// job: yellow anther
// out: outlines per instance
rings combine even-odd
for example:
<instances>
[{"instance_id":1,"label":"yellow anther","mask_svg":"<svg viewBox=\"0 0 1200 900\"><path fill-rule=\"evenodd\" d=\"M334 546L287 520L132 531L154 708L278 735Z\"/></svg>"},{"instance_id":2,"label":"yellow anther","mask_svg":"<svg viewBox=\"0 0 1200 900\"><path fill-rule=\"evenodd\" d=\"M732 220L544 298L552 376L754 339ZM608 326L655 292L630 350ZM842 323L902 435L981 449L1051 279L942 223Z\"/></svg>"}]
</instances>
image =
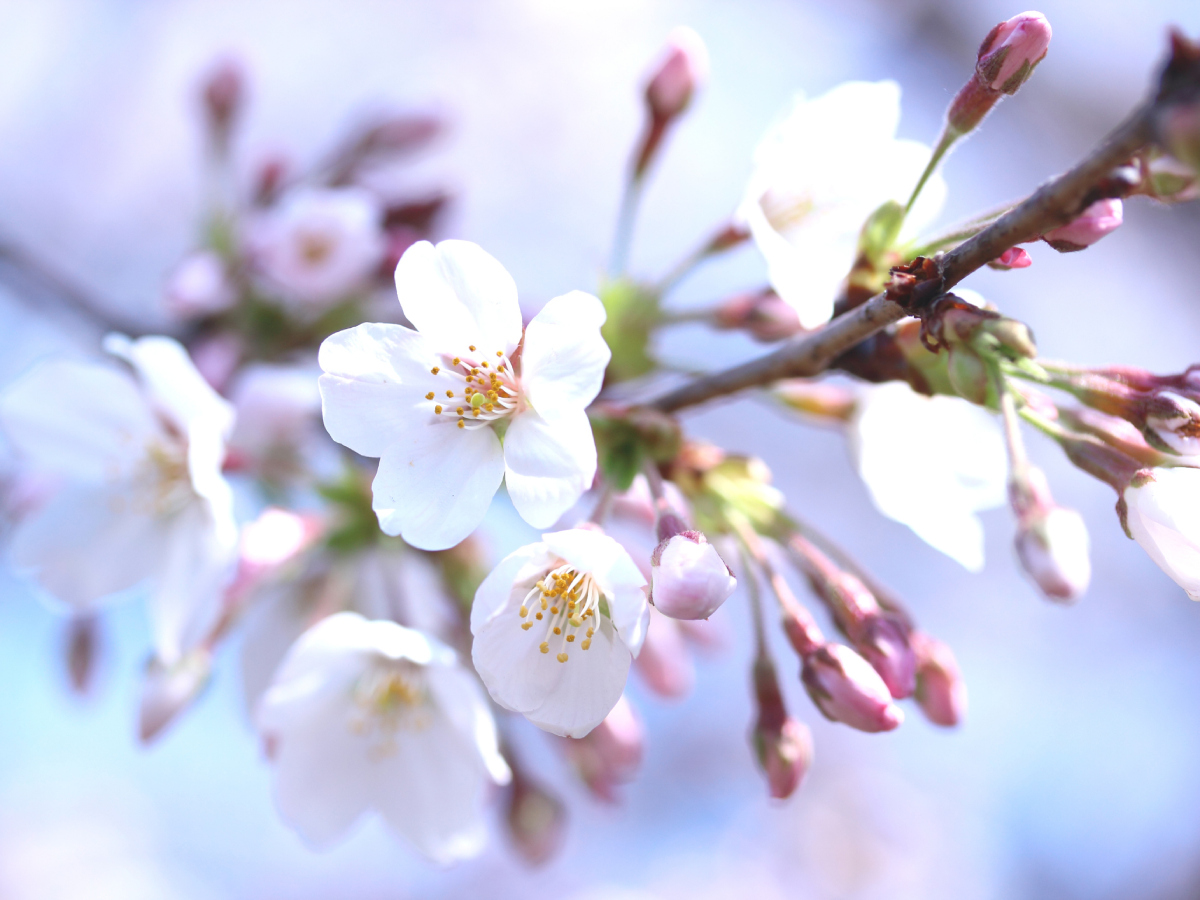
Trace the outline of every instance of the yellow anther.
<instances>
[{"instance_id":1,"label":"yellow anther","mask_svg":"<svg viewBox=\"0 0 1200 900\"><path fill-rule=\"evenodd\" d=\"M532 627L533 623L528 621L521 624L521 628L527 631Z\"/></svg>"},{"instance_id":2,"label":"yellow anther","mask_svg":"<svg viewBox=\"0 0 1200 900\"><path fill-rule=\"evenodd\" d=\"M552 614L556 614L560 611L559 610L557 605L550 607L550 611Z\"/></svg>"},{"instance_id":3,"label":"yellow anther","mask_svg":"<svg viewBox=\"0 0 1200 900\"><path fill-rule=\"evenodd\" d=\"M440 405L436 405L435 408L435 414L439 414L440 415L443 411L443 407Z\"/></svg>"},{"instance_id":4,"label":"yellow anther","mask_svg":"<svg viewBox=\"0 0 1200 900\"><path fill-rule=\"evenodd\" d=\"M573 642L575 639L575 635L568 635L566 638L567 642Z\"/></svg>"},{"instance_id":5,"label":"yellow anther","mask_svg":"<svg viewBox=\"0 0 1200 900\"><path fill-rule=\"evenodd\" d=\"M549 652L549 647L548 642L542 642L539 647L540 651L544 654Z\"/></svg>"},{"instance_id":6,"label":"yellow anther","mask_svg":"<svg viewBox=\"0 0 1200 900\"><path fill-rule=\"evenodd\" d=\"M465 422L461 417L458 421L457 426L458 428L463 429L465 428Z\"/></svg>"},{"instance_id":7,"label":"yellow anther","mask_svg":"<svg viewBox=\"0 0 1200 900\"><path fill-rule=\"evenodd\" d=\"M432 392L428 392L425 396L425 399L430 400L431 400L435 397L434 392L430 391Z\"/></svg>"},{"instance_id":8,"label":"yellow anther","mask_svg":"<svg viewBox=\"0 0 1200 900\"><path fill-rule=\"evenodd\" d=\"M452 390L448 390L444 393L446 393L447 398L453 398L454 395Z\"/></svg>"},{"instance_id":9,"label":"yellow anther","mask_svg":"<svg viewBox=\"0 0 1200 900\"><path fill-rule=\"evenodd\" d=\"M503 356L503 355L502 351L498 350L496 352L496 356L499 358Z\"/></svg>"},{"instance_id":10,"label":"yellow anther","mask_svg":"<svg viewBox=\"0 0 1200 900\"><path fill-rule=\"evenodd\" d=\"M564 663L568 661L568 654L564 652L557 654L557 659L560 663Z\"/></svg>"},{"instance_id":11,"label":"yellow anther","mask_svg":"<svg viewBox=\"0 0 1200 900\"><path fill-rule=\"evenodd\" d=\"M591 645L591 639L586 639L581 642L581 646L583 650L588 650Z\"/></svg>"},{"instance_id":12,"label":"yellow anther","mask_svg":"<svg viewBox=\"0 0 1200 900\"><path fill-rule=\"evenodd\" d=\"M541 612L537 612L536 615L536 619L540 620L543 619L543 613Z\"/></svg>"},{"instance_id":13,"label":"yellow anther","mask_svg":"<svg viewBox=\"0 0 1200 900\"><path fill-rule=\"evenodd\" d=\"M572 617L569 621L572 626L577 628L582 626L582 619L576 617Z\"/></svg>"},{"instance_id":14,"label":"yellow anther","mask_svg":"<svg viewBox=\"0 0 1200 900\"><path fill-rule=\"evenodd\" d=\"M459 357L454 357L452 363L455 366L459 366L461 361Z\"/></svg>"},{"instance_id":15,"label":"yellow anther","mask_svg":"<svg viewBox=\"0 0 1200 900\"><path fill-rule=\"evenodd\" d=\"M492 391L488 391L486 395L489 400L494 401L498 400L498 393L494 390L490 390Z\"/></svg>"},{"instance_id":16,"label":"yellow anther","mask_svg":"<svg viewBox=\"0 0 1200 900\"><path fill-rule=\"evenodd\" d=\"M437 375L439 373L440 369L439 367L435 366L431 368L431 372L433 375Z\"/></svg>"},{"instance_id":17,"label":"yellow anther","mask_svg":"<svg viewBox=\"0 0 1200 900\"><path fill-rule=\"evenodd\" d=\"M552 632L556 635L561 635L561 628L557 626L555 626Z\"/></svg>"},{"instance_id":18,"label":"yellow anther","mask_svg":"<svg viewBox=\"0 0 1200 900\"><path fill-rule=\"evenodd\" d=\"M589 638L593 636L594 634L594 628L590 627L589 627L585 635Z\"/></svg>"},{"instance_id":19,"label":"yellow anther","mask_svg":"<svg viewBox=\"0 0 1200 900\"><path fill-rule=\"evenodd\" d=\"M494 411L494 404L488 403L483 406L484 411L489 412Z\"/></svg>"},{"instance_id":20,"label":"yellow anther","mask_svg":"<svg viewBox=\"0 0 1200 900\"><path fill-rule=\"evenodd\" d=\"M529 611L526 605L522 605L519 610L519 615L522 617L526 617Z\"/></svg>"},{"instance_id":21,"label":"yellow anther","mask_svg":"<svg viewBox=\"0 0 1200 900\"><path fill-rule=\"evenodd\" d=\"M541 606L542 610L543 610L547 609L548 605L547 601L545 597L541 598Z\"/></svg>"},{"instance_id":22,"label":"yellow anther","mask_svg":"<svg viewBox=\"0 0 1200 900\"><path fill-rule=\"evenodd\" d=\"M476 348L474 345L469 345L469 350L473 352L477 349Z\"/></svg>"}]
</instances>

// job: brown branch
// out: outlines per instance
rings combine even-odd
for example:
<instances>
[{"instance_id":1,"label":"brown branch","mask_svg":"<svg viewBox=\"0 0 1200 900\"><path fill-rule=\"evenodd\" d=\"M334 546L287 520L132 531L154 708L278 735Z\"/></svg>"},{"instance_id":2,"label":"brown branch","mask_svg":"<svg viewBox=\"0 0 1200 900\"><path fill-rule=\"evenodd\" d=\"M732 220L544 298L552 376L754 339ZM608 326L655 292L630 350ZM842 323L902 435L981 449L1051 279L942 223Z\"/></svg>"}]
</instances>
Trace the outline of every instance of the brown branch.
<instances>
[{"instance_id":1,"label":"brown branch","mask_svg":"<svg viewBox=\"0 0 1200 900\"><path fill-rule=\"evenodd\" d=\"M1014 245L1036 239L1040 234L1073 220L1089 205L1105 195L1105 181L1114 170L1153 140L1153 124L1160 105L1167 101L1161 96L1140 106L1089 155L1069 171L1045 183L1028 198L973 237L936 259L940 280L920 296L923 303L930 302ZM828 367L839 355L910 312L881 293L815 331L794 338L772 353L750 362L696 379L651 401L648 405L664 412L673 412L749 388L768 384L783 378L814 376Z\"/></svg>"}]
</instances>

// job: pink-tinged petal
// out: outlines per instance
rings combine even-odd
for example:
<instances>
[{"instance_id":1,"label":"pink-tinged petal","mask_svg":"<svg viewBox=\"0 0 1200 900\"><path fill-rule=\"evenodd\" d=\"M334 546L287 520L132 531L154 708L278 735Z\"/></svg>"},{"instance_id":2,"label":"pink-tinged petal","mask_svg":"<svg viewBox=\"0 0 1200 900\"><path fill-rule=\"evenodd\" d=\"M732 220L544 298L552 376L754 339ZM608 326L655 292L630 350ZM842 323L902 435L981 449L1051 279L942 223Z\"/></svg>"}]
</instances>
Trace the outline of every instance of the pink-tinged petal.
<instances>
[{"instance_id":1,"label":"pink-tinged petal","mask_svg":"<svg viewBox=\"0 0 1200 900\"><path fill-rule=\"evenodd\" d=\"M141 459L148 441L159 434L160 428L133 377L113 366L69 360L53 360L40 363L13 384L0 396L0 425L15 449L38 469L59 473L77 481L103 482L128 475Z\"/></svg>"},{"instance_id":2,"label":"pink-tinged petal","mask_svg":"<svg viewBox=\"0 0 1200 900\"><path fill-rule=\"evenodd\" d=\"M411 430L385 450L373 483L373 506L384 532L391 535L399 534L411 545L427 550L445 549L462 541L480 524L503 477L504 459L499 439L491 428L461 429L448 420L444 423Z\"/></svg>"},{"instance_id":3,"label":"pink-tinged petal","mask_svg":"<svg viewBox=\"0 0 1200 900\"><path fill-rule=\"evenodd\" d=\"M528 401L542 417L549 419L586 408L598 394L611 353L599 331L606 319L604 307L596 297L579 290L549 301L530 323L525 332L525 342L522 354L522 389Z\"/></svg>"},{"instance_id":4,"label":"pink-tinged petal","mask_svg":"<svg viewBox=\"0 0 1200 900\"><path fill-rule=\"evenodd\" d=\"M432 666L428 670L428 685L434 701L451 725L470 748L491 779L498 784L507 784L513 775L500 751L497 728L485 695L477 678L459 665Z\"/></svg>"},{"instance_id":5,"label":"pink-tinged petal","mask_svg":"<svg viewBox=\"0 0 1200 900\"><path fill-rule=\"evenodd\" d=\"M581 409L564 413L554 420L546 420L534 410L528 409L514 416L505 437L504 446L505 477L508 491L514 506L523 519L536 528L550 527L577 502L593 481L597 465L596 449L590 423L585 412Z\"/></svg>"},{"instance_id":6,"label":"pink-tinged petal","mask_svg":"<svg viewBox=\"0 0 1200 900\"><path fill-rule=\"evenodd\" d=\"M466 241L448 240L435 245L422 240L406 250L396 268L395 279L398 296L405 315L437 351L461 353L470 345L475 345L486 355L498 350L511 354L521 339L522 323L515 282L501 264L477 245Z\"/></svg>"},{"instance_id":7,"label":"pink-tinged petal","mask_svg":"<svg viewBox=\"0 0 1200 900\"><path fill-rule=\"evenodd\" d=\"M149 577L163 551L164 533L154 517L131 508L125 486L70 485L55 494L46 504L21 520L12 535L10 549L13 564L34 578L52 596L74 610L86 610L110 594L133 587Z\"/></svg>"},{"instance_id":8,"label":"pink-tinged petal","mask_svg":"<svg viewBox=\"0 0 1200 900\"><path fill-rule=\"evenodd\" d=\"M334 440L365 456L380 457L392 445L414 431L436 421L432 402L426 400L424 396L445 386L431 371L441 361L421 334L398 325L367 323L337 333L325 339L319 351L319 364L325 373L319 380L325 427Z\"/></svg>"},{"instance_id":9,"label":"pink-tinged petal","mask_svg":"<svg viewBox=\"0 0 1200 900\"><path fill-rule=\"evenodd\" d=\"M234 424L234 411L232 405L215 392L196 368L186 350L177 340L161 336L150 336L133 340L121 334L108 334L103 341L107 352L125 360L133 366L152 402L185 436L198 426L214 429L224 438L228 438Z\"/></svg>"},{"instance_id":10,"label":"pink-tinged petal","mask_svg":"<svg viewBox=\"0 0 1200 900\"><path fill-rule=\"evenodd\" d=\"M484 580L477 589L472 607L470 626L474 634L488 621L503 611L515 599L512 610L517 609L523 596L552 564L554 558L540 542L519 548L500 562Z\"/></svg>"}]
</instances>

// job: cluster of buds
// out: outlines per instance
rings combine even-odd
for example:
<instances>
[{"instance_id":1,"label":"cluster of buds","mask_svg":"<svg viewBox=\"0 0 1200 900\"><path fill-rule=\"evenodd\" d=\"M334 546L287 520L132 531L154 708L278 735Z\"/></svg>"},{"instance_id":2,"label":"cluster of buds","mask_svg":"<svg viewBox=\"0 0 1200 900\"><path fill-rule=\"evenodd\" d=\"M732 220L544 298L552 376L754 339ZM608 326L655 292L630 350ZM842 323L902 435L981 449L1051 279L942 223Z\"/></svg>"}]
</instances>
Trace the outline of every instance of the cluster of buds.
<instances>
[{"instance_id":1,"label":"cluster of buds","mask_svg":"<svg viewBox=\"0 0 1200 900\"><path fill-rule=\"evenodd\" d=\"M975 404L995 406L996 386L993 371L996 362L1002 359L1015 360L1031 358L1037 355L1036 344L1028 327L1017 320L1003 317L952 294L948 294L935 303L926 316L920 339L931 350L947 350L946 373L952 391Z\"/></svg>"}]
</instances>

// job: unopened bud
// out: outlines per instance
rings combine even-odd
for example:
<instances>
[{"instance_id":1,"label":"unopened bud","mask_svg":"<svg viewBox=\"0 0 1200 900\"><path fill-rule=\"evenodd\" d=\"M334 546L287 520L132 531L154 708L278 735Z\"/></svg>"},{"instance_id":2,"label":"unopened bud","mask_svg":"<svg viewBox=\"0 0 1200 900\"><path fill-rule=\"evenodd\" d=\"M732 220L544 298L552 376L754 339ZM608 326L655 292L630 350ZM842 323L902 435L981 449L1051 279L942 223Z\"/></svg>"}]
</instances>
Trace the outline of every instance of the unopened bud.
<instances>
[{"instance_id":1,"label":"unopened bud","mask_svg":"<svg viewBox=\"0 0 1200 900\"><path fill-rule=\"evenodd\" d=\"M807 727L787 715L774 666L766 657L756 660L753 672L757 715L751 738L757 761L767 778L770 795L777 799L786 799L799 787L811 764L813 749L811 734Z\"/></svg>"},{"instance_id":2,"label":"unopened bud","mask_svg":"<svg viewBox=\"0 0 1200 900\"><path fill-rule=\"evenodd\" d=\"M981 333L993 339L998 349L1009 359L1036 358L1038 351L1032 332L1026 324L1015 319L1002 317L984 322L981 328Z\"/></svg>"},{"instance_id":3,"label":"unopened bud","mask_svg":"<svg viewBox=\"0 0 1200 900\"><path fill-rule=\"evenodd\" d=\"M1165 148L1177 159L1200 174L1200 100L1187 103L1168 106L1160 115L1159 128Z\"/></svg>"},{"instance_id":4,"label":"unopened bud","mask_svg":"<svg viewBox=\"0 0 1200 900\"><path fill-rule=\"evenodd\" d=\"M687 109L695 93L707 79L709 64L708 51L703 41L696 32L689 28L681 26L673 30L668 36L666 48L662 58L646 86L646 101L653 117L668 120L680 115Z\"/></svg>"},{"instance_id":5,"label":"unopened bud","mask_svg":"<svg viewBox=\"0 0 1200 900\"><path fill-rule=\"evenodd\" d=\"M1029 78L1033 70L1046 56L1052 35L1050 24L1042 13L1030 11L1015 16L995 27L984 40L978 52L976 71L981 83L992 90L1012 95Z\"/></svg>"},{"instance_id":6,"label":"unopened bud","mask_svg":"<svg viewBox=\"0 0 1200 900\"><path fill-rule=\"evenodd\" d=\"M1182 456L1200 456L1200 405L1191 399L1169 391L1162 391L1146 402L1145 425L1148 431L1147 438L1162 448Z\"/></svg>"},{"instance_id":7,"label":"unopened bud","mask_svg":"<svg viewBox=\"0 0 1200 900\"><path fill-rule=\"evenodd\" d=\"M139 715L139 739L147 744L155 740L166 727L197 698L208 682L212 666L212 656L206 649L197 648L170 665L156 658L150 659L143 676Z\"/></svg>"},{"instance_id":8,"label":"unopened bud","mask_svg":"<svg viewBox=\"0 0 1200 900\"><path fill-rule=\"evenodd\" d=\"M1120 199L1113 198L1098 201L1087 208L1078 218L1066 225L1052 230L1042 235L1042 239L1052 247L1060 252L1074 252L1082 250L1094 244L1119 227L1123 221L1123 205Z\"/></svg>"},{"instance_id":9,"label":"unopened bud","mask_svg":"<svg viewBox=\"0 0 1200 900\"><path fill-rule=\"evenodd\" d=\"M232 129L244 105L245 93L245 78L242 66L230 58L218 63L205 79L202 90L203 105L208 126L214 146L219 152L225 152Z\"/></svg>"},{"instance_id":10,"label":"unopened bud","mask_svg":"<svg viewBox=\"0 0 1200 900\"><path fill-rule=\"evenodd\" d=\"M772 393L792 409L826 422L837 423L846 423L852 418L856 405L856 394L852 389L826 382L820 382L807 379L786 379L776 383Z\"/></svg>"},{"instance_id":11,"label":"unopened bud","mask_svg":"<svg viewBox=\"0 0 1200 900\"><path fill-rule=\"evenodd\" d=\"M792 306L784 301L773 291L768 290L736 295L723 302L714 313L714 323L717 328L744 330L757 340L763 342L774 342L793 336L802 330L798 314Z\"/></svg>"},{"instance_id":12,"label":"unopened bud","mask_svg":"<svg viewBox=\"0 0 1200 900\"><path fill-rule=\"evenodd\" d=\"M964 345L958 344L949 346L947 362L947 374L952 388L963 398L973 403L981 405L986 404L992 384L992 378L988 366L973 349Z\"/></svg>"},{"instance_id":13,"label":"unopened bud","mask_svg":"<svg viewBox=\"0 0 1200 900\"><path fill-rule=\"evenodd\" d=\"M733 593L737 583L732 572L702 533L694 531L684 531L662 541L655 549L651 557L651 599L657 609L669 617L680 619L707 619Z\"/></svg>"},{"instance_id":14,"label":"unopened bud","mask_svg":"<svg viewBox=\"0 0 1200 900\"><path fill-rule=\"evenodd\" d=\"M71 686L76 693L82 695L88 692L93 683L97 660L100 652L101 636L98 620L94 615L86 613L72 616L67 624L65 643L66 668Z\"/></svg>"},{"instance_id":15,"label":"unopened bud","mask_svg":"<svg viewBox=\"0 0 1200 900\"><path fill-rule=\"evenodd\" d=\"M915 689L917 659L909 643L910 628L899 619L887 614L868 616L852 639L856 649L880 676L894 699L901 699L911 696Z\"/></svg>"},{"instance_id":16,"label":"unopened bud","mask_svg":"<svg viewBox=\"0 0 1200 900\"><path fill-rule=\"evenodd\" d=\"M1195 168L1169 155L1163 155L1148 162L1145 186L1147 194L1165 203L1177 203L1191 201L1200 197L1200 182L1198 178L1200 167Z\"/></svg>"},{"instance_id":17,"label":"unopened bud","mask_svg":"<svg viewBox=\"0 0 1200 900\"><path fill-rule=\"evenodd\" d=\"M525 861L533 865L539 865L550 859L561 846L565 833L566 811L563 802L542 785L531 780L522 773L518 773L514 767L505 820L508 833L517 852Z\"/></svg>"},{"instance_id":18,"label":"unopened bud","mask_svg":"<svg viewBox=\"0 0 1200 900\"><path fill-rule=\"evenodd\" d=\"M893 730L903 722L903 712L895 704L888 688L878 673L864 658L846 645L827 644L804 656L801 677L805 687L813 701L824 715L832 721L838 721L858 730L871 733Z\"/></svg>"},{"instance_id":19,"label":"unopened bud","mask_svg":"<svg viewBox=\"0 0 1200 900\"><path fill-rule=\"evenodd\" d=\"M623 695L601 723L584 737L577 739L567 738L567 752L580 776L594 795L607 802L617 801L616 787L631 780L641 763L644 751L644 739L643 728L627 698Z\"/></svg>"},{"instance_id":20,"label":"unopened bud","mask_svg":"<svg viewBox=\"0 0 1200 900\"><path fill-rule=\"evenodd\" d=\"M1015 543L1018 556L1024 569L1048 598L1071 603L1086 591L1091 575L1088 532L1082 516L1073 510L1056 506L1034 512L1020 523Z\"/></svg>"},{"instance_id":21,"label":"unopened bud","mask_svg":"<svg viewBox=\"0 0 1200 900\"><path fill-rule=\"evenodd\" d=\"M168 311L173 315L185 319L195 319L217 314L231 308L236 301L237 297L229 278L224 260L213 250L201 250L188 255L169 275L165 290L165 300Z\"/></svg>"},{"instance_id":22,"label":"unopened bud","mask_svg":"<svg viewBox=\"0 0 1200 900\"><path fill-rule=\"evenodd\" d=\"M1009 270L1026 268L1032 265L1032 260L1027 251L1019 247L1011 247L998 257L987 264L990 268L998 270Z\"/></svg>"},{"instance_id":23,"label":"unopened bud","mask_svg":"<svg viewBox=\"0 0 1200 900\"><path fill-rule=\"evenodd\" d=\"M915 697L925 715L932 723L945 727L955 727L964 719L967 708L967 691L952 651L943 643L923 634L914 635L918 658L917 683Z\"/></svg>"}]
</instances>

